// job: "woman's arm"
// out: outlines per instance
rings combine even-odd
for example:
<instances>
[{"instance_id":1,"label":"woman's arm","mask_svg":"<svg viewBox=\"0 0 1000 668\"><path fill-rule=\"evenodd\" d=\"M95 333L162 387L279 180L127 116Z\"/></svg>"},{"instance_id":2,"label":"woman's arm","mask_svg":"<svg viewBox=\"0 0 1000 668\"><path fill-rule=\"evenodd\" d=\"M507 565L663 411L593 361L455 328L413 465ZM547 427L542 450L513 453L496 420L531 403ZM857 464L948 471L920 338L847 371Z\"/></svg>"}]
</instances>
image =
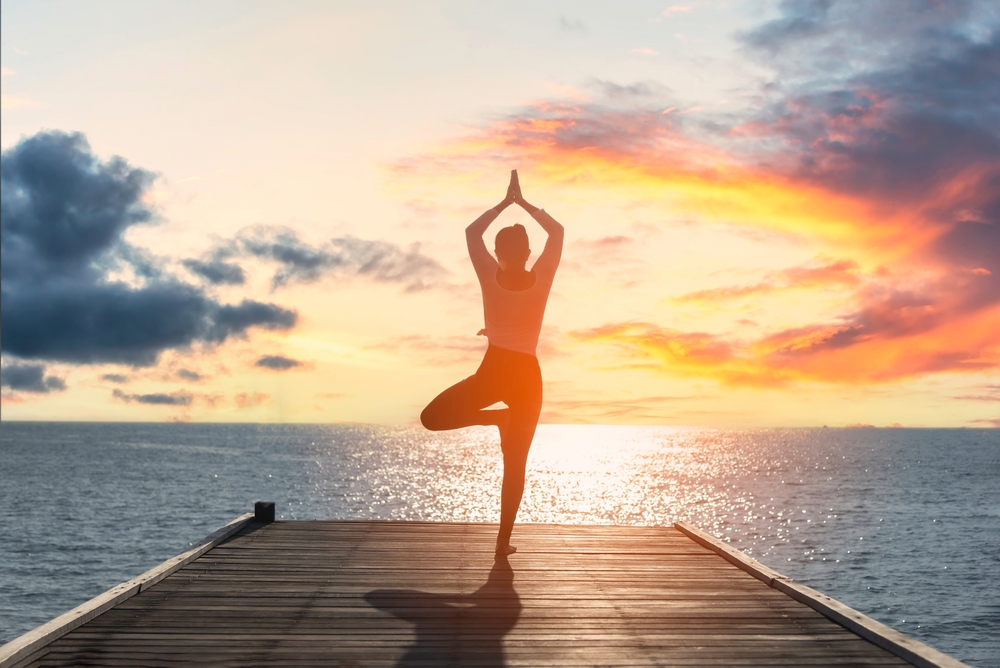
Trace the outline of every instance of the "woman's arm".
<instances>
[{"instance_id":1,"label":"woman's arm","mask_svg":"<svg viewBox=\"0 0 1000 668\"><path fill-rule=\"evenodd\" d=\"M514 201L534 218L548 235L545 246L541 255L532 268L536 273L545 276L549 279L553 277L560 261L564 237L564 227L542 209L532 205L525 200L521 192L516 170L512 174L511 187L513 191ZM507 194L511 194L510 187Z\"/></svg>"},{"instance_id":2,"label":"woman's arm","mask_svg":"<svg viewBox=\"0 0 1000 668\"><path fill-rule=\"evenodd\" d=\"M498 266L496 261L489 252L483 239L485 232L493 221L497 218L502 211L515 201L516 171L512 171L511 181L506 196L499 204L485 212L466 228L467 247L477 275L490 277L494 275Z\"/></svg>"}]
</instances>

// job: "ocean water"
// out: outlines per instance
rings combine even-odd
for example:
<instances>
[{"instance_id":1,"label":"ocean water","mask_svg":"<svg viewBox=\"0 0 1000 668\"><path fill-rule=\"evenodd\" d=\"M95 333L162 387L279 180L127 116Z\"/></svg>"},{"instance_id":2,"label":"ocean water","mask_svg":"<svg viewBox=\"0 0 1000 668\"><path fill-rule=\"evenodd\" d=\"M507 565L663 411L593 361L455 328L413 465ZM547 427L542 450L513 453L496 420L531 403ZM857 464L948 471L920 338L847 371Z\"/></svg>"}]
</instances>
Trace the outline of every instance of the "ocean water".
<instances>
[{"instance_id":1,"label":"ocean water","mask_svg":"<svg viewBox=\"0 0 1000 668\"><path fill-rule=\"evenodd\" d=\"M917 430L895 429L736 430L541 425L533 446L520 522L661 525L684 519L725 540L771 567L974 666L1000 665L1000 430ZM4 422L0 427L0 504L3 527L0 556L0 642L7 641L181 551L264 498L276 501L279 516L286 519L365 519L497 521L501 472L496 430L481 427L446 433L367 425L252 425L37 423Z\"/></svg>"}]
</instances>

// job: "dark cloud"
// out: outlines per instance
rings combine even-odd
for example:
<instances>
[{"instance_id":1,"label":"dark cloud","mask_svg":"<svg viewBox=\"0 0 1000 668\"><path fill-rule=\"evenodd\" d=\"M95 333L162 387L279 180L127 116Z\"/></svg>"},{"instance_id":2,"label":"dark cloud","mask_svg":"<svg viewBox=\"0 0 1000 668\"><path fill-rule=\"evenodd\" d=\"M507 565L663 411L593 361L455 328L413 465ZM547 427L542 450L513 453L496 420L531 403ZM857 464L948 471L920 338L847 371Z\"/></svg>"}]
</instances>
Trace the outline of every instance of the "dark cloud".
<instances>
[{"instance_id":1,"label":"dark cloud","mask_svg":"<svg viewBox=\"0 0 1000 668\"><path fill-rule=\"evenodd\" d=\"M870 294L862 295L866 307L853 318L853 334L844 334L836 339L863 337L895 307L909 313L920 308L938 313L937 322L1000 302L1000 16L992 3L973 1L933 2L841 0L837 2L783 2L781 17L742 37L749 53L772 65L778 75L765 94L766 103L742 129L751 128L755 150L765 147L767 166L828 189L864 199L887 210L909 210L917 234L930 225L938 234L927 247L915 248L915 253L953 267L953 274L920 294L888 289L877 306ZM907 328L932 322L933 317L905 318ZM777 50L782 57L770 60Z\"/></svg>"},{"instance_id":2,"label":"dark cloud","mask_svg":"<svg viewBox=\"0 0 1000 668\"><path fill-rule=\"evenodd\" d=\"M963 270L965 274L961 291L960 310L966 312L1000 302L1000 214L990 222L963 222L957 224L936 240L934 248L941 256ZM998 200L1000 200L1000 182L998 185Z\"/></svg>"},{"instance_id":3,"label":"dark cloud","mask_svg":"<svg viewBox=\"0 0 1000 668\"><path fill-rule=\"evenodd\" d=\"M328 271L343 264L342 259L332 252L321 248L315 248L300 240L295 232L278 228L258 227L241 239L243 249L251 255L276 262L282 267L273 275L272 284L276 288L294 281L307 283L315 281Z\"/></svg>"},{"instance_id":4,"label":"dark cloud","mask_svg":"<svg viewBox=\"0 0 1000 668\"><path fill-rule=\"evenodd\" d=\"M193 395L184 391L180 391L172 393L128 394L116 388L112 393L114 397L127 403L133 402L150 405L181 406L189 406L193 401Z\"/></svg>"},{"instance_id":5,"label":"dark cloud","mask_svg":"<svg viewBox=\"0 0 1000 668\"><path fill-rule=\"evenodd\" d=\"M429 287L448 273L437 261L421 252L418 243L405 248L389 242L348 237L336 238L327 243L314 246L302 241L294 231L284 228L258 226L240 234L235 244L244 253L253 257L277 263L279 267L272 278L272 287L277 288L293 283L310 283L328 275L343 277L354 275L363 276L379 281L405 284L408 290L419 290Z\"/></svg>"},{"instance_id":6,"label":"dark cloud","mask_svg":"<svg viewBox=\"0 0 1000 668\"><path fill-rule=\"evenodd\" d=\"M347 261L347 265L352 268L360 275L369 277L377 281L403 283L407 284L407 288L414 290L429 287L430 283L439 278L446 272L437 261L421 253L416 243L405 249L386 241L373 241L349 237L344 237L332 240L332 245Z\"/></svg>"},{"instance_id":7,"label":"dark cloud","mask_svg":"<svg viewBox=\"0 0 1000 668\"><path fill-rule=\"evenodd\" d=\"M35 393L46 393L65 390L66 386L63 379L53 376L45 376L45 366L40 364L29 364L11 363L0 368L0 385L7 387L12 390Z\"/></svg>"},{"instance_id":8,"label":"dark cloud","mask_svg":"<svg viewBox=\"0 0 1000 668\"><path fill-rule=\"evenodd\" d=\"M19 290L4 284L2 342L4 351L26 358L58 360L82 364L108 362L144 366L154 365L162 350L186 347L197 341L219 344L232 336L241 336L252 326L268 329L288 329L296 323L296 313L275 305L246 300L239 305L220 305L194 288L180 283L166 282L140 289L117 283L82 285L58 283Z\"/></svg>"},{"instance_id":9,"label":"dark cloud","mask_svg":"<svg viewBox=\"0 0 1000 668\"><path fill-rule=\"evenodd\" d=\"M244 300L236 305L221 305L214 308L210 320L211 324L204 335L205 340L212 342L221 342L232 336L239 336L252 327L275 330L287 330L294 326L297 321L297 313L275 305L249 300Z\"/></svg>"},{"instance_id":10,"label":"dark cloud","mask_svg":"<svg viewBox=\"0 0 1000 668\"><path fill-rule=\"evenodd\" d=\"M221 304L193 286L163 274L154 260L121 239L128 227L151 220L154 213L141 201L154 176L116 157L104 162L94 156L82 134L43 132L24 140L2 154L2 334L2 351L24 358L57 360L81 364L109 362L143 366L154 364L162 350L187 347L197 342L216 343L244 335L249 328L288 329L296 323L296 313L279 306L247 300L235 305ZM109 271L129 268L136 279L130 283L109 279Z\"/></svg>"},{"instance_id":11,"label":"dark cloud","mask_svg":"<svg viewBox=\"0 0 1000 668\"><path fill-rule=\"evenodd\" d=\"M256 361L255 366L272 370L277 370L281 371L303 366L302 362L279 355L263 356Z\"/></svg>"},{"instance_id":12,"label":"dark cloud","mask_svg":"<svg viewBox=\"0 0 1000 668\"><path fill-rule=\"evenodd\" d=\"M199 381L203 379L202 375L196 372L186 369L181 369L176 372L177 377L181 378L181 379L190 381L195 382Z\"/></svg>"},{"instance_id":13,"label":"dark cloud","mask_svg":"<svg viewBox=\"0 0 1000 668\"><path fill-rule=\"evenodd\" d=\"M778 52L791 42L816 35L826 30L826 21L832 0L783 0L780 5L781 17L768 22L741 36L745 43L755 48L765 50L773 54Z\"/></svg>"},{"instance_id":14,"label":"dark cloud","mask_svg":"<svg viewBox=\"0 0 1000 668\"><path fill-rule=\"evenodd\" d=\"M181 262L188 270L204 279L213 285L243 285L246 280L246 275L242 267L234 263L216 258L205 261L193 259L186 259Z\"/></svg>"},{"instance_id":15,"label":"dark cloud","mask_svg":"<svg viewBox=\"0 0 1000 668\"><path fill-rule=\"evenodd\" d=\"M110 382L119 383L127 383L129 380L128 376L121 374L115 374L105 374L101 376L102 379Z\"/></svg>"},{"instance_id":16,"label":"dark cloud","mask_svg":"<svg viewBox=\"0 0 1000 668\"><path fill-rule=\"evenodd\" d=\"M84 136L78 133L42 132L23 140L3 154L0 170L2 181L2 210L3 280L46 280L54 275L71 276L86 270L95 258L117 242L125 229L134 224L150 221L154 214L140 199L155 177L150 172L132 167L122 158L116 157L102 163L92 154Z\"/></svg>"},{"instance_id":17,"label":"dark cloud","mask_svg":"<svg viewBox=\"0 0 1000 668\"><path fill-rule=\"evenodd\" d=\"M1000 27L995 13L990 20L984 3L959 0L949 3L879 2L844 0L837 2L782 2L783 17L742 37L752 56L795 47L795 56L769 61L778 75L765 92L765 106L753 119L766 141L781 137L778 153L770 155L771 161L792 159L799 173L825 186L856 194L893 198L907 203L935 197L943 185L963 181L937 216L943 224L955 223L959 211L996 220L1000 200L1000 70ZM797 40L805 25L823 34L822 39Z\"/></svg>"}]
</instances>

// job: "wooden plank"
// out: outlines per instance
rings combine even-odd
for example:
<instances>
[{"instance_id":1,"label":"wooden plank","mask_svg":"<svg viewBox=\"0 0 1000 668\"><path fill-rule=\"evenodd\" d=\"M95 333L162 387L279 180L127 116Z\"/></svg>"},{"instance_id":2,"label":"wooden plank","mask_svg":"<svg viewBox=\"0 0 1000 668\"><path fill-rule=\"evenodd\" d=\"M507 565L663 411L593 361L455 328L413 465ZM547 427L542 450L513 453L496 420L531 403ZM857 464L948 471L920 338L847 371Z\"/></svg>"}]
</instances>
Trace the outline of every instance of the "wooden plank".
<instances>
[{"instance_id":1,"label":"wooden plank","mask_svg":"<svg viewBox=\"0 0 1000 668\"><path fill-rule=\"evenodd\" d=\"M251 512L236 518L208 536L191 548L180 553L141 575L115 587L0 647L0 668L14 665L19 660L131 597L140 593L144 587L150 587L197 558L246 526L254 518Z\"/></svg>"},{"instance_id":2,"label":"wooden plank","mask_svg":"<svg viewBox=\"0 0 1000 668\"><path fill-rule=\"evenodd\" d=\"M756 561L712 536L684 522L676 522L675 526L698 543L704 545L732 563L790 597L805 604L870 642L889 651L920 668L968 668L966 664L879 622L815 590L797 583Z\"/></svg>"},{"instance_id":3,"label":"wooden plank","mask_svg":"<svg viewBox=\"0 0 1000 668\"><path fill-rule=\"evenodd\" d=\"M308 522L279 522L246 528L163 579L26 657L25 665L180 665L192 662L238 665L452 665L493 666L651 665L900 666L905 662L780 591L765 585L675 528L553 525L517 525L515 537L519 550L506 569L491 557L496 525L383 522Z\"/></svg>"}]
</instances>

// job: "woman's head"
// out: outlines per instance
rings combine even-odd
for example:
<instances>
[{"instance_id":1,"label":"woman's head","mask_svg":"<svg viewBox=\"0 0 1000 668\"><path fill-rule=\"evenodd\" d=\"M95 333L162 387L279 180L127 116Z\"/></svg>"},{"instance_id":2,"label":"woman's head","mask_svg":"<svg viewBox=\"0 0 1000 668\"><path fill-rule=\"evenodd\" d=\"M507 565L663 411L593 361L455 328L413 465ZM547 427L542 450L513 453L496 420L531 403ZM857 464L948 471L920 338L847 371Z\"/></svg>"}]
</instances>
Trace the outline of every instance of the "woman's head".
<instances>
[{"instance_id":1,"label":"woman's head","mask_svg":"<svg viewBox=\"0 0 1000 668\"><path fill-rule=\"evenodd\" d=\"M523 268L530 254L529 240L524 226L517 224L502 229L497 233L495 241L495 253L502 270L509 268Z\"/></svg>"}]
</instances>

